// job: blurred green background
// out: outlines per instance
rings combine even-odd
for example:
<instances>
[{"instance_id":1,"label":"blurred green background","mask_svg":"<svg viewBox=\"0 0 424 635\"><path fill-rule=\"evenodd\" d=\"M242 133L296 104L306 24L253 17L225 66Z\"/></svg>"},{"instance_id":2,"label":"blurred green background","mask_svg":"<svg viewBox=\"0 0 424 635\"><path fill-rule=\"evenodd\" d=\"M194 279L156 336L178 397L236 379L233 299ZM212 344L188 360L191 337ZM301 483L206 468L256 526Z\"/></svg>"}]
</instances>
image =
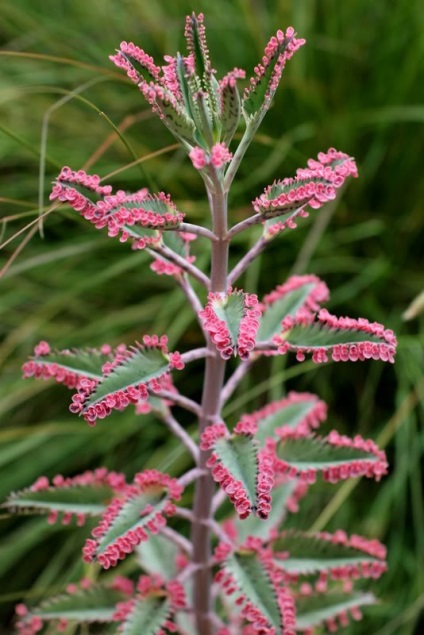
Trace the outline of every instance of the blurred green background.
<instances>
[{"instance_id":1,"label":"blurred green background","mask_svg":"<svg viewBox=\"0 0 424 635\"><path fill-rule=\"evenodd\" d=\"M372 437L386 447L391 465L390 476L379 483L317 486L294 521L306 529L343 529L383 540L388 546L389 571L373 588L382 602L367 611L367 621L347 628L345 633L381 635L423 633L420 615L424 606L424 511L422 491L423 419L423 317L404 322L401 314L424 286L421 260L423 251L424 45L424 8L421 1L255 0L173 2L136 0L0 0L0 209L2 237L0 293L0 500L12 490L31 484L39 475L70 474L103 464L128 474L153 465L176 474L187 462L179 447L153 418L134 418L130 412L115 415L92 429L68 413L68 390L45 382L21 381L20 366L41 338L60 346L132 343L144 333L168 333L172 345L183 351L201 342L198 325L172 280L156 276L148 268L148 256L110 239L64 209L47 216L41 233L33 222L40 208L47 209L50 182L63 164L105 175L124 167L109 182L132 191L146 185L169 192L192 222L208 222L202 182L161 122L153 116L135 87L107 59L121 40L135 41L157 59L183 48L184 15L204 10L213 64L221 75L234 66L245 68L249 76L271 34L291 24L308 43L288 64L279 93L240 169L231 198L232 222L248 216L250 201L274 179L292 175L307 159L332 145L356 157L360 172L338 201L299 223L299 229L275 240L242 281L247 290L262 294L285 280L288 273L317 273L332 289L330 309L340 315L365 316L394 329L399 337L399 351L394 368L380 362L317 367L308 362L297 366L282 359L256 367L226 410L230 421L291 389L315 391L329 403L329 419L324 428ZM87 532L73 528L47 527L44 518L2 519L0 525L0 633L9 633L13 603L24 598L28 602L57 591L84 573L78 552ZM179 387L198 399L202 365L194 366L194 375L183 374ZM235 262L256 237L254 229L235 244L231 256ZM195 246L199 265L208 266L203 242ZM133 155L117 136L110 122L118 126L131 146ZM145 157L147 161L128 167L135 157ZM193 419L177 412L189 427Z\"/></svg>"}]
</instances>

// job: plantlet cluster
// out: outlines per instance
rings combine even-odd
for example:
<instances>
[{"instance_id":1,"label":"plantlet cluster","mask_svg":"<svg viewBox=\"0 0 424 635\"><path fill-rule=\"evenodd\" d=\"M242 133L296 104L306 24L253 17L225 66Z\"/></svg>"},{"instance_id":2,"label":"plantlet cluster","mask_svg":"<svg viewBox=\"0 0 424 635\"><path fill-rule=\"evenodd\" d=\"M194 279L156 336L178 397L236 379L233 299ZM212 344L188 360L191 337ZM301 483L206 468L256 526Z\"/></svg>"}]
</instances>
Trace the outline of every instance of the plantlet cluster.
<instances>
[{"instance_id":1,"label":"plantlet cluster","mask_svg":"<svg viewBox=\"0 0 424 635\"><path fill-rule=\"evenodd\" d=\"M341 435L335 430L324 436L317 433L326 416L327 406L314 394L294 392L253 412L241 413L232 430L222 417L222 410L249 369L264 356L293 354L300 364L308 355L315 363L374 360L394 362L396 338L391 330L364 318L334 317L322 305L330 298L326 284L314 275L292 276L262 298L234 285L262 250L310 213L333 199L348 177L358 177L354 158L332 148L312 159L292 177L276 181L252 202L252 215L229 227L228 193L243 157L271 103L286 63L304 43L291 27L272 36L245 90L238 90L246 72L236 67L219 81L210 62L202 14L186 19L187 55L167 56L162 67L135 44L123 42L111 61L124 70L186 152L204 182L212 219L203 226L190 224L167 193L149 193L145 187L131 194L104 184L98 176L64 167L54 183L50 200L67 204L97 228L151 254L153 272L172 277L185 295L196 316L205 341L204 347L183 352L169 351L167 336L143 334L135 344L60 351L42 341L23 368L25 377L52 378L74 390L70 409L93 426L116 410L133 407L137 416L152 412L178 438L192 458L192 467L178 479L154 469L141 471L128 483L125 475L102 468L73 477L39 478L30 488L12 494L3 507L14 512L47 513L49 522L84 524L87 518L98 518L83 550L84 561L109 570L133 553L140 568L139 579L98 575L97 583L83 579L79 586L71 584L65 593L33 608L17 605L17 628L20 635L36 635L52 620L65 633L69 623L102 623L102 632L129 635L158 635L175 632L185 635L277 635L312 634L324 625L330 632L361 616L361 608L375 601L373 594L354 589L358 578L378 578L386 569L384 545L340 530L332 534L285 529L284 522L319 477L332 483L361 476L378 479L387 472L386 456L372 440ZM199 358L204 361L203 391L200 403L178 391L178 372ZM255 225L263 227L260 237L230 272L227 259L232 239ZM198 269L190 244L197 239L210 247L210 272ZM171 412L174 405L187 410L198 420L198 434L193 438ZM242 119L245 131L233 150L229 147ZM228 376L228 359L239 358L235 371ZM152 556L158 550L164 554L162 564ZM227 515L227 499L235 510Z\"/></svg>"}]
</instances>

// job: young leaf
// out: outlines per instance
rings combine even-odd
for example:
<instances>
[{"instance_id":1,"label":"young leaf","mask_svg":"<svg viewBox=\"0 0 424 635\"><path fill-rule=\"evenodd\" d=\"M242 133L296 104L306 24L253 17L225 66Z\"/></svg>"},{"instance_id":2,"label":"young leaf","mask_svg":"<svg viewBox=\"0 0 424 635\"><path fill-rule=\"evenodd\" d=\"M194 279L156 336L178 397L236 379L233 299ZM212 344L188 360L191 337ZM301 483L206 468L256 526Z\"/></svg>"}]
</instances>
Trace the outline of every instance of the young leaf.
<instances>
[{"instance_id":1,"label":"young leaf","mask_svg":"<svg viewBox=\"0 0 424 635\"><path fill-rule=\"evenodd\" d=\"M288 531L280 534L276 539L271 541L273 551L281 554L278 563L284 571L295 576L302 575L308 575L325 572L336 579L356 578L361 576L375 578L380 576L387 568L384 560L386 553L385 547L376 541L369 541L358 536L353 536L349 539L344 532L336 532L336 534L316 534L297 531Z\"/></svg>"},{"instance_id":2,"label":"young leaf","mask_svg":"<svg viewBox=\"0 0 424 635\"><path fill-rule=\"evenodd\" d=\"M275 37L272 37L265 49L265 54L261 62L255 69L256 76L250 80L250 86L245 90L242 102L242 110L247 123L253 122L257 127L262 120L270 106L280 80L286 61L291 58L295 51L305 43L305 40L295 38L294 28L290 27L284 32L278 31Z\"/></svg>"},{"instance_id":3,"label":"young leaf","mask_svg":"<svg viewBox=\"0 0 424 635\"><path fill-rule=\"evenodd\" d=\"M321 472L325 480L332 482L336 482L343 479L360 476L375 477L378 481L387 471L387 463L385 455L371 440L364 440L359 435L352 439L339 435L336 431L332 431L325 439L311 434L305 437L292 438L285 435L275 447L275 470L291 476L299 476L308 482L315 482L316 472ZM269 447L275 443L269 442Z\"/></svg>"},{"instance_id":4,"label":"young leaf","mask_svg":"<svg viewBox=\"0 0 424 635\"><path fill-rule=\"evenodd\" d=\"M206 308L199 313L205 329L211 337L223 359L228 359L233 355L238 355L243 359L249 359L250 351L254 348L256 334L259 324L260 311L258 309L258 301L256 296L236 290L230 291L226 294L222 293L209 293Z\"/></svg>"},{"instance_id":5,"label":"young leaf","mask_svg":"<svg viewBox=\"0 0 424 635\"><path fill-rule=\"evenodd\" d=\"M175 479L154 470L148 470L135 476L133 485L129 487L123 496L114 500L106 510L98 527L93 530L92 534L95 540L88 539L83 551L85 560L89 562L95 559L106 569L117 564L118 560L126 557L139 544L148 539L147 529L151 534L156 534L166 523L166 517L172 515L175 511L175 507L171 501L180 499L182 488Z\"/></svg>"},{"instance_id":6,"label":"young leaf","mask_svg":"<svg viewBox=\"0 0 424 635\"><path fill-rule=\"evenodd\" d=\"M313 275L306 275L298 276L296 275L291 277L282 285L277 286L275 290L265 296L260 305L262 313L257 339L260 341L270 340L281 331L281 323L288 315L294 319L298 316L304 316L305 314L311 316L320 308L320 304L328 300L329 296L329 292L326 284L317 277Z\"/></svg>"},{"instance_id":7,"label":"young leaf","mask_svg":"<svg viewBox=\"0 0 424 635\"><path fill-rule=\"evenodd\" d=\"M302 631L331 622L335 627L335 619L339 617L341 624L346 625L347 621L347 613L350 611L355 619L361 618L359 607L375 604L377 599L370 593L352 593L346 594L338 593L327 593L325 594L317 594L296 598L296 630Z\"/></svg>"},{"instance_id":8,"label":"young leaf","mask_svg":"<svg viewBox=\"0 0 424 635\"><path fill-rule=\"evenodd\" d=\"M220 102L219 118L222 126L221 137L222 140L228 147L237 129L241 114L241 104L239 92L237 88L237 80L245 78L245 72L239 69L233 69L219 82Z\"/></svg>"},{"instance_id":9,"label":"young leaf","mask_svg":"<svg viewBox=\"0 0 424 635\"><path fill-rule=\"evenodd\" d=\"M319 153L318 160L309 159L307 168L298 168L295 178L286 178L281 181L276 181L265 189L264 193L253 201L255 211L261 213L264 219L270 219L293 214L307 206L314 209L318 209L325 203L336 198L336 189L341 187L348 176L357 177L357 169L354 159L345 154L330 147L327 153Z\"/></svg>"}]
</instances>

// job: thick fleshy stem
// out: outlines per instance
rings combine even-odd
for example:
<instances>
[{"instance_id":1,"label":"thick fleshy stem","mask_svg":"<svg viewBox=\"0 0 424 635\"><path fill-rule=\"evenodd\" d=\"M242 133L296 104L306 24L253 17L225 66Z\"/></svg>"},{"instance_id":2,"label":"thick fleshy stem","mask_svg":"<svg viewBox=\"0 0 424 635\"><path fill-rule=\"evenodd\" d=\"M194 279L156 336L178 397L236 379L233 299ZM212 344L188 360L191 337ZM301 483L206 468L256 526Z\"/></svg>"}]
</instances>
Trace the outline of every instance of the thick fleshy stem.
<instances>
[{"instance_id":1,"label":"thick fleshy stem","mask_svg":"<svg viewBox=\"0 0 424 635\"><path fill-rule=\"evenodd\" d=\"M190 233L207 238L211 240L215 239L215 234L207 228L197 225L185 222L181 222L174 230L180 232L185 232Z\"/></svg>"},{"instance_id":2,"label":"thick fleshy stem","mask_svg":"<svg viewBox=\"0 0 424 635\"><path fill-rule=\"evenodd\" d=\"M255 122L253 123L248 123L245 130L242 138L227 169L224 181L224 191L228 192L238 169L246 151L249 146L260 123L261 122Z\"/></svg>"},{"instance_id":3,"label":"thick fleshy stem","mask_svg":"<svg viewBox=\"0 0 424 635\"><path fill-rule=\"evenodd\" d=\"M210 569L211 549L211 530L209 522L212 511L212 502L215 486L212 476L209 474L198 479L195 491L191 539L193 546L193 563L198 567L193 576L194 599L193 597L194 614L197 631L203 635L214 635L214 625L212 619L212 578ZM228 262L227 211L227 196L220 183L214 178L214 191L208 193L212 216L213 228L216 240L211 243L211 292L225 292L227 288ZM205 428L220 415L220 395L224 379L226 361L220 357L213 343L209 339L208 346L212 355L206 359L205 373L201 406L202 412L199 418L199 436ZM199 468L205 468L211 451L201 451L200 455Z\"/></svg>"},{"instance_id":4,"label":"thick fleshy stem","mask_svg":"<svg viewBox=\"0 0 424 635\"><path fill-rule=\"evenodd\" d=\"M231 239L240 233L251 227L260 223L264 221L264 217L262 213L257 213L252 215L236 224L228 231L228 238Z\"/></svg>"}]
</instances>

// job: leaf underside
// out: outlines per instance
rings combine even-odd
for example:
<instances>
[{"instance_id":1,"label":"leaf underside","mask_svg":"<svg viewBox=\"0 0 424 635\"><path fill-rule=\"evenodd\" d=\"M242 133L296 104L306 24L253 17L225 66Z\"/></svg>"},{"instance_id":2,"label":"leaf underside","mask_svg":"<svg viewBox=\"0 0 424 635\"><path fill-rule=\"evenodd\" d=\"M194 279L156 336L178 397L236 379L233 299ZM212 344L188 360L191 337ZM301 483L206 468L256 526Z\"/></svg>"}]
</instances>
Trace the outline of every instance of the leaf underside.
<instances>
[{"instance_id":1,"label":"leaf underside","mask_svg":"<svg viewBox=\"0 0 424 635\"><path fill-rule=\"evenodd\" d=\"M159 574L165 579L172 579L176 574L175 562L178 550L175 544L160 534L149 536L149 540L140 544L136 547L137 559L141 567L149 574Z\"/></svg>"}]
</instances>

